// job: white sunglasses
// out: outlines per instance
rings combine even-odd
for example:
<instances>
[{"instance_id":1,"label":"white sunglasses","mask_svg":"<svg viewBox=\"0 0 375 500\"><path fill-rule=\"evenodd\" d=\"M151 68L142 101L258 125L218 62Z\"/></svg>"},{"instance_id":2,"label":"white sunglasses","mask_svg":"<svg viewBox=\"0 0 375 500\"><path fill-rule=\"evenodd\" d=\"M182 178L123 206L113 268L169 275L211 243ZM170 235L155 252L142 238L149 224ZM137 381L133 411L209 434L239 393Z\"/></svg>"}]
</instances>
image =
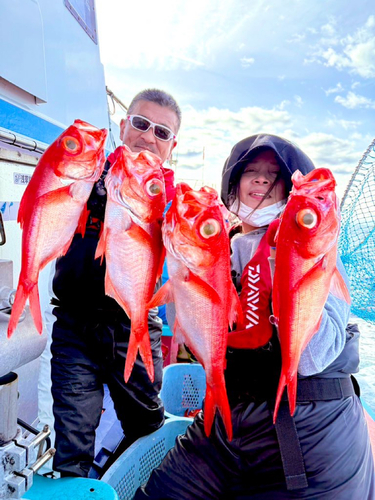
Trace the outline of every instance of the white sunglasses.
<instances>
[{"instance_id":1,"label":"white sunglasses","mask_svg":"<svg viewBox=\"0 0 375 500\"><path fill-rule=\"evenodd\" d=\"M170 129L163 125L157 124L151 121L150 120L139 115L128 115L127 118L134 129L143 132L147 132L152 126L154 136L158 139L162 141L169 141L175 139L176 135Z\"/></svg>"}]
</instances>

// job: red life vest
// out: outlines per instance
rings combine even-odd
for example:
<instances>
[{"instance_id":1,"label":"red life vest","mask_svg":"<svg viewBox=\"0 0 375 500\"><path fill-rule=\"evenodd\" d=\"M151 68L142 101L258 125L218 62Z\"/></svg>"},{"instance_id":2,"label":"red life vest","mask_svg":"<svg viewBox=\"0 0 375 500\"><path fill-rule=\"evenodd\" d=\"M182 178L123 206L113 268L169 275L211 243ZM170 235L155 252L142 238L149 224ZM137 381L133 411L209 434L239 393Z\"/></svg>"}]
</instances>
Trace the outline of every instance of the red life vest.
<instances>
[{"instance_id":1,"label":"red life vest","mask_svg":"<svg viewBox=\"0 0 375 500\"><path fill-rule=\"evenodd\" d=\"M270 255L270 249L267 239L267 232L261 240L255 254L246 266L241 277L241 281L242 289L239 297L244 315L244 329L240 330L236 330L228 333L228 347L248 349L255 349L265 345L270 341L273 333L273 326L269 320L272 313L271 308L272 278L268 258Z\"/></svg>"}]
</instances>

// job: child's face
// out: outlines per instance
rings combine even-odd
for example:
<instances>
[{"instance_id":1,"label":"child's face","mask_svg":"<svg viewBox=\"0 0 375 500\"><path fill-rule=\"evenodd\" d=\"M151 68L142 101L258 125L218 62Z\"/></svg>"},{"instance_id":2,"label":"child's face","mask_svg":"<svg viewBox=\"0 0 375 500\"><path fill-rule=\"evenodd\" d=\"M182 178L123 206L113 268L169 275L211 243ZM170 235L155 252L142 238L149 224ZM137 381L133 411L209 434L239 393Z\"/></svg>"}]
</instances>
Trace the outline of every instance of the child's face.
<instances>
[{"instance_id":1,"label":"child's face","mask_svg":"<svg viewBox=\"0 0 375 500\"><path fill-rule=\"evenodd\" d=\"M279 178L272 190L264 199L264 197L270 187L275 180L280 170L275 154L272 150L266 150L255 156L246 166L240 179L239 192L240 201L251 208L263 208L280 201L286 198L286 191L284 179ZM263 200L261 204L259 202Z\"/></svg>"}]
</instances>

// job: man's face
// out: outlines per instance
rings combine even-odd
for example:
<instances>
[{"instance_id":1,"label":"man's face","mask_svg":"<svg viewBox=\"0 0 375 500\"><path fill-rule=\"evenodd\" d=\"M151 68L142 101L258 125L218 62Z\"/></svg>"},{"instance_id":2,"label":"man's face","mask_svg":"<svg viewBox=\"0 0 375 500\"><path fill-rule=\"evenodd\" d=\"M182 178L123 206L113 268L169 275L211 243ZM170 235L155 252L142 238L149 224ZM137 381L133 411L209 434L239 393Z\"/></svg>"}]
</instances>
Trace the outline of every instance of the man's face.
<instances>
[{"instance_id":1,"label":"man's face","mask_svg":"<svg viewBox=\"0 0 375 500\"><path fill-rule=\"evenodd\" d=\"M171 157L172 149L176 146L177 142L174 138L169 141L163 141L155 137L152 127L146 132L139 131L133 128L129 120L122 119L120 125L120 138L124 144L128 146L133 152L138 152L144 150L150 151L158 156L163 163ZM139 115L148 119L153 122L167 127L177 134L178 119L174 111L167 107L161 106L157 103L146 101L138 101L131 112L132 115Z\"/></svg>"}]
</instances>

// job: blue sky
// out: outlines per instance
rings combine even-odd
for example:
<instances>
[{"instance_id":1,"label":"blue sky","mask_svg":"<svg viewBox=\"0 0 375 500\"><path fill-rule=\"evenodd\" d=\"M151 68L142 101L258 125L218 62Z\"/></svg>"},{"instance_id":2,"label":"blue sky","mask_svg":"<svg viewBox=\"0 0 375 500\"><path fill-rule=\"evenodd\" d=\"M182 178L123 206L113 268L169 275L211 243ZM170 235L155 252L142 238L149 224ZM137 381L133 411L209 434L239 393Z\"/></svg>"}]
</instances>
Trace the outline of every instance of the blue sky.
<instances>
[{"instance_id":1,"label":"blue sky","mask_svg":"<svg viewBox=\"0 0 375 500\"><path fill-rule=\"evenodd\" d=\"M96 0L99 39L107 86L127 105L138 91L148 87L158 87L170 92L180 104L184 116L175 154L177 179L186 179L193 187L205 183L219 188L221 168L233 145L240 140L255 133L266 132L280 135L298 144L312 159L317 167L332 168L338 183L338 193L342 195L355 167L375 135L374 118L375 106L375 15L371 0L348 1L344 0L192 0L187 1L174 0L130 2L119 0ZM118 107L114 117L117 122L124 116Z\"/></svg>"}]
</instances>

